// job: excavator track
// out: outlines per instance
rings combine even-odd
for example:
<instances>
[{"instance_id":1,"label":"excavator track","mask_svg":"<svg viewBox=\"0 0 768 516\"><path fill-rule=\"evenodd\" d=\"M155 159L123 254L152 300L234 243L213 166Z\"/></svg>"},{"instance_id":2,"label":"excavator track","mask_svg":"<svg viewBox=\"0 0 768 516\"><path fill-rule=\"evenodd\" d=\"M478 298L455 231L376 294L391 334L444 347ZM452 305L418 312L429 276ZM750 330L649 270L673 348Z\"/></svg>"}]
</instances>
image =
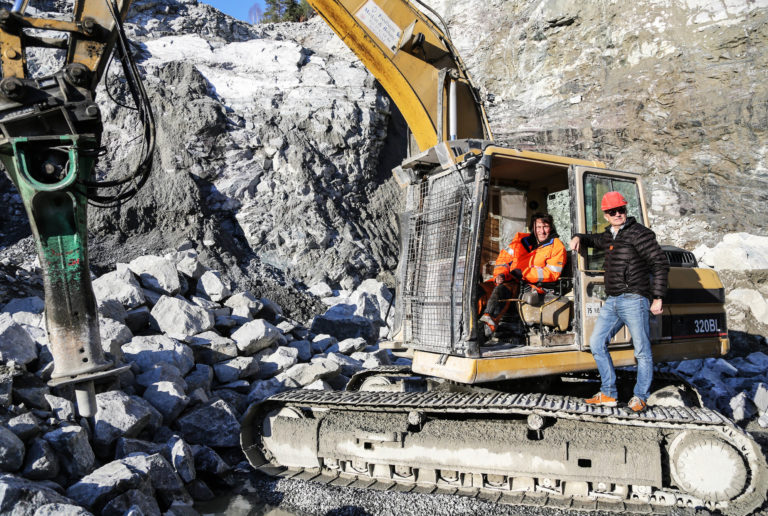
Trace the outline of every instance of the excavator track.
<instances>
[{"instance_id":1,"label":"excavator track","mask_svg":"<svg viewBox=\"0 0 768 516\"><path fill-rule=\"evenodd\" d=\"M750 514L764 503L768 489L768 467L759 447L749 435L717 412L704 408L680 407L651 407L638 415L623 407L598 407L587 405L579 398L549 394L430 392L322 391L299 390L279 394L251 407L243 420L242 445L251 465L265 473L336 485L405 492L448 493L476 497L506 504L637 513L665 513L702 507L725 514Z\"/></svg>"}]
</instances>

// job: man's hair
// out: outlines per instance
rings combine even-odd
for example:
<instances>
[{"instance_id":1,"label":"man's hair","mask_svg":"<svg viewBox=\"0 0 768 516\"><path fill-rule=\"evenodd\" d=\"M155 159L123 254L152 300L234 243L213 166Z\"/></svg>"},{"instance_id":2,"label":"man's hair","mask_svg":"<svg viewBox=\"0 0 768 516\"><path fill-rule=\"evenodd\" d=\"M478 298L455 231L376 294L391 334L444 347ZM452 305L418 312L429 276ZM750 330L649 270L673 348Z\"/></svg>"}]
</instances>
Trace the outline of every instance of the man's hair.
<instances>
[{"instance_id":1,"label":"man's hair","mask_svg":"<svg viewBox=\"0 0 768 516\"><path fill-rule=\"evenodd\" d=\"M539 212L535 212L531 217L529 229L535 236L535 222L538 220L548 223L551 229L550 231L549 238L553 238L558 237L557 231L554 222L553 218L550 214Z\"/></svg>"}]
</instances>

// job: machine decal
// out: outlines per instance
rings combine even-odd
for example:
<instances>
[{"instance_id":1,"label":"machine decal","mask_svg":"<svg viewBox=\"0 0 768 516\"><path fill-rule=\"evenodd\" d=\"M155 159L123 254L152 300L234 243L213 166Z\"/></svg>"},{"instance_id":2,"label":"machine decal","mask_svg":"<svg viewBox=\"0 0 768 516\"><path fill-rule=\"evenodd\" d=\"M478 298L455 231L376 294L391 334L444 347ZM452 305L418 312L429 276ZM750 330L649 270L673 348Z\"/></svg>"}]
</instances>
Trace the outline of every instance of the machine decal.
<instances>
[{"instance_id":1,"label":"machine decal","mask_svg":"<svg viewBox=\"0 0 768 516\"><path fill-rule=\"evenodd\" d=\"M397 48L402 33L400 29L388 15L372 0L368 0L360 9L356 14L362 23L380 40L391 50L394 52Z\"/></svg>"}]
</instances>

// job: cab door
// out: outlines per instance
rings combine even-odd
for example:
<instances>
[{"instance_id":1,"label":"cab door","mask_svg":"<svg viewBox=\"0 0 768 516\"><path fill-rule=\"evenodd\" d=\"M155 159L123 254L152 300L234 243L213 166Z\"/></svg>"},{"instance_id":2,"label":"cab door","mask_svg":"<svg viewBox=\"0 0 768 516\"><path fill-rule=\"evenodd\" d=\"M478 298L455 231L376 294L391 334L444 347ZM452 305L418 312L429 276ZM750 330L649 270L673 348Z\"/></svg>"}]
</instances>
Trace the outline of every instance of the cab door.
<instances>
[{"instance_id":1,"label":"cab door","mask_svg":"<svg viewBox=\"0 0 768 516\"><path fill-rule=\"evenodd\" d=\"M574 233L602 233L609 227L600 206L603 195L610 191L618 191L627 199L627 217L634 217L640 223L648 227L644 191L637 174L611 170L579 166L571 166L569 171L573 200L571 206L571 216L574 221ZM586 351L601 308L607 297L604 286L604 265L605 254L600 249L582 247L575 264L574 274L578 320L577 328L581 349ZM623 347L631 343L631 337L628 330L624 325L611 341L609 347ZM651 327L652 339L658 327L653 320Z\"/></svg>"}]
</instances>

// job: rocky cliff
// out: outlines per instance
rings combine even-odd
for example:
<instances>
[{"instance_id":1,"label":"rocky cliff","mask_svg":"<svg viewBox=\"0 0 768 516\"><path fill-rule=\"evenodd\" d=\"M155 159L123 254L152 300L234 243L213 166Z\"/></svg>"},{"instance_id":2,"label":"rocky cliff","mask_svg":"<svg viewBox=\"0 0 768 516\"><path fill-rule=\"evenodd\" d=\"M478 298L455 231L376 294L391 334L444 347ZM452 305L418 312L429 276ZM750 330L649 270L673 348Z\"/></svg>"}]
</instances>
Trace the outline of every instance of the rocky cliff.
<instances>
[{"instance_id":1,"label":"rocky cliff","mask_svg":"<svg viewBox=\"0 0 768 516\"><path fill-rule=\"evenodd\" d=\"M313 311L311 300L291 301L294 292L322 280L336 287L351 288L367 277L387 277L397 258L396 212L399 200L388 171L404 154L403 122L395 107L351 53L317 17L308 23L253 26L232 20L205 4L187 0L136 1L128 25L158 119L158 142L152 180L136 199L118 209L91 211L92 261L98 270L145 253L161 253L191 239L202 257L237 282L307 314ZM496 139L509 146L602 160L610 167L644 173L652 224L664 242L706 252L732 233L743 232L747 239L768 234L768 224L760 213L768 195L768 170L765 165L768 88L765 84L768 1L739 2L642 0L628 5L618 2L546 0L430 2L442 16L485 99ZM99 165L101 173L124 174L136 152L134 115L110 102L102 88L99 93L105 118L105 141L109 152ZM25 229L17 196L6 192L2 201L10 208L2 214L4 246L16 243ZM767 286L747 272L755 267L732 262L718 267L737 270L728 288L745 288L765 300ZM766 334L765 321L756 320L749 333ZM38 70L51 69L50 61L39 59Z\"/></svg>"}]
</instances>

